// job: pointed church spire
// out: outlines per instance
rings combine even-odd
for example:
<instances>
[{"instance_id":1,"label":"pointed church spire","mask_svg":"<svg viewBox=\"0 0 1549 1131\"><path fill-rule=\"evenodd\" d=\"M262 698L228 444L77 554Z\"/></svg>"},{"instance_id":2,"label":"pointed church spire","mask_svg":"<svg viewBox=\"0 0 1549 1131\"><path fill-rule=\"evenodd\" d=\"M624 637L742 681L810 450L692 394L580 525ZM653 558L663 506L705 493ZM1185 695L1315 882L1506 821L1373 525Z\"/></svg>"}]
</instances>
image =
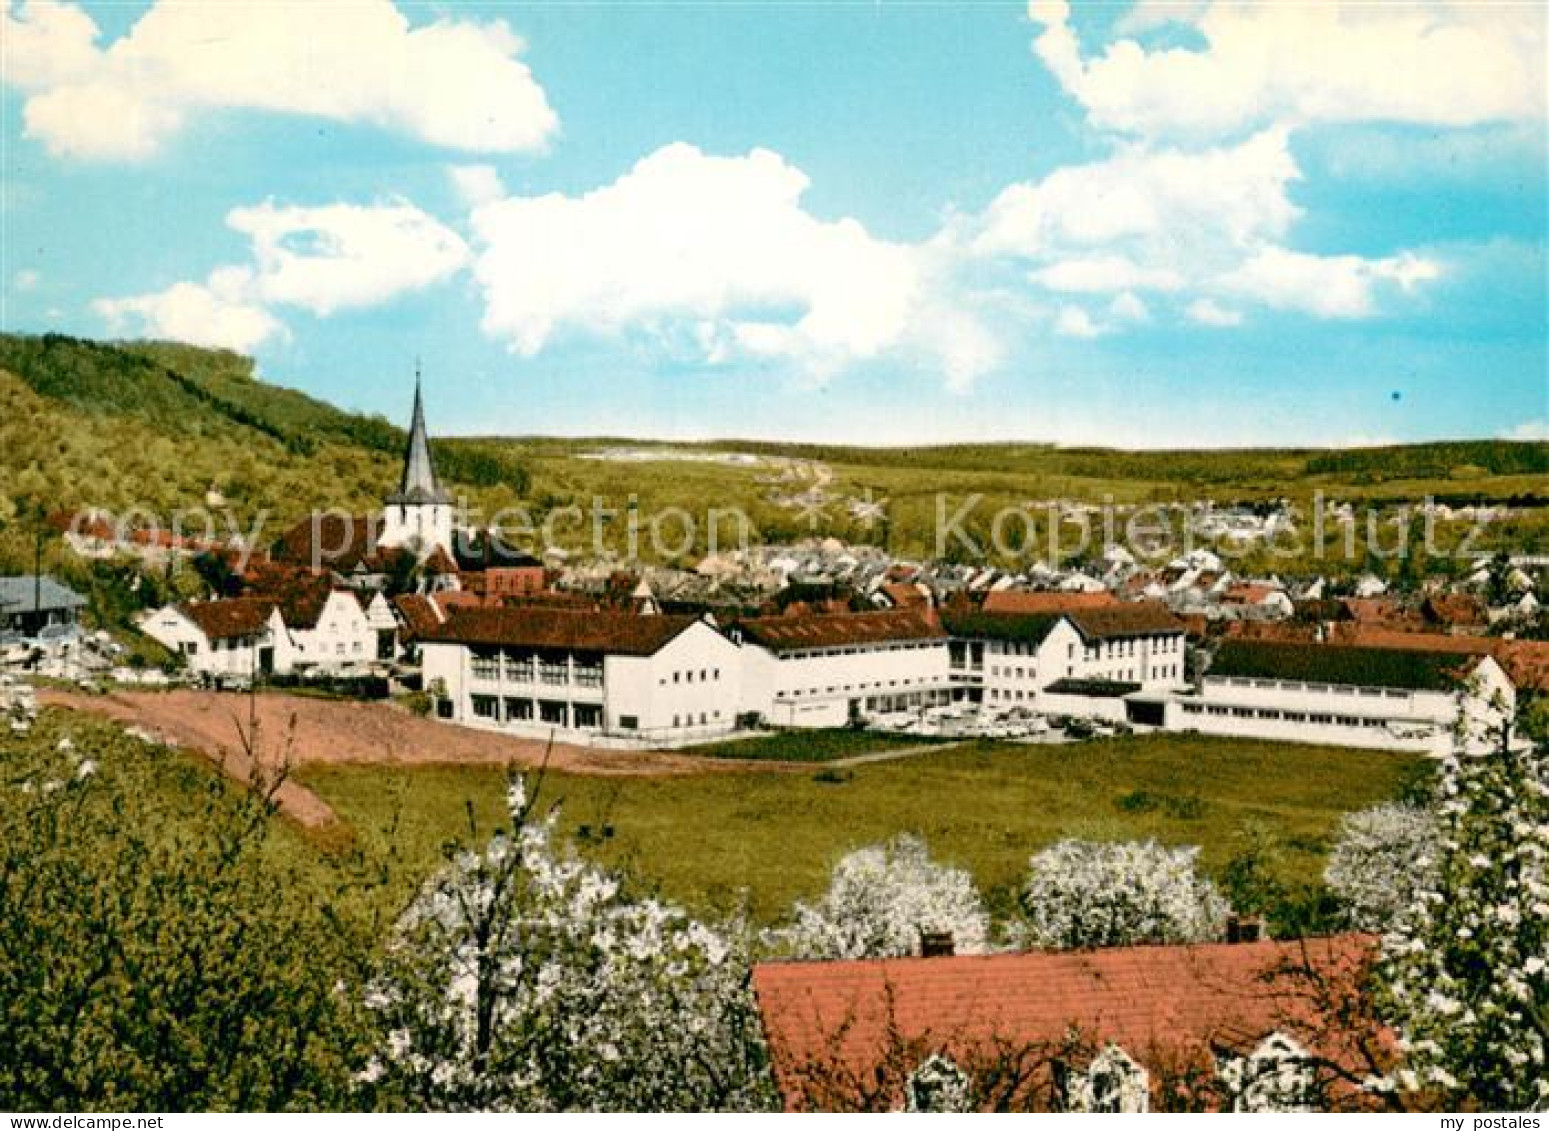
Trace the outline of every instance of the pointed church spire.
<instances>
[{"instance_id":1,"label":"pointed church spire","mask_svg":"<svg viewBox=\"0 0 1549 1131\"><path fill-rule=\"evenodd\" d=\"M411 425L405 457L400 490L388 498L389 504L447 503L451 498L440 486L436 476L425 426L422 400L420 366L416 359L415 389Z\"/></svg>"}]
</instances>

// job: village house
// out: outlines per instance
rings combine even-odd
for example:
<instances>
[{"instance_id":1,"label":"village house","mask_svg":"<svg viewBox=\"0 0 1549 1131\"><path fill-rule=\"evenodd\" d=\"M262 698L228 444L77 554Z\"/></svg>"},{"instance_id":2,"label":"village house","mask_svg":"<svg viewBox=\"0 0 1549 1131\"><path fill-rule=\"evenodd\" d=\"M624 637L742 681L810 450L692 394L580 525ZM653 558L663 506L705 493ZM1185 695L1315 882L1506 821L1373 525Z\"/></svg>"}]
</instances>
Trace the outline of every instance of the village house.
<instances>
[{"instance_id":1,"label":"village house","mask_svg":"<svg viewBox=\"0 0 1549 1131\"><path fill-rule=\"evenodd\" d=\"M1460 739L1465 749L1477 750L1498 744L1502 726L1514 715L1516 696L1512 682L1495 658L1484 655L1229 638L1221 643L1195 694L1171 696L1164 705L1167 729L1245 737L1446 755Z\"/></svg>"},{"instance_id":2,"label":"village house","mask_svg":"<svg viewBox=\"0 0 1549 1131\"><path fill-rule=\"evenodd\" d=\"M277 645L276 673L324 672L335 674L364 670L377 659L380 647L379 627L383 613L392 618L384 600L375 615L375 625L362 602L373 603L381 594L367 597L352 590L327 586L313 586L286 594L279 605L286 632Z\"/></svg>"},{"instance_id":3,"label":"village house","mask_svg":"<svg viewBox=\"0 0 1549 1131\"><path fill-rule=\"evenodd\" d=\"M690 616L642 615L539 606L455 607L416 611L415 635L421 655L424 685L437 697L436 716L453 722L543 736L554 734L576 740L668 745L723 735L737 726L742 672L738 647L708 620Z\"/></svg>"},{"instance_id":4,"label":"village house","mask_svg":"<svg viewBox=\"0 0 1549 1131\"><path fill-rule=\"evenodd\" d=\"M766 962L754 966L753 983L778 1087L786 1110L962 1110L971 1095L983 1109L1138 1112L1179 1104L1219 1110L1286 1111L1373 1106L1350 1082L1371 1074L1391 1047L1390 1034L1353 1025L1345 1015L1373 953L1372 938L1346 935L1320 939L1123 947L1075 951L930 957L828 962Z\"/></svg>"},{"instance_id":5,"label":"village house","mask_svg":"<svg viewBox=\"0 0 1549 1131\"><path fill-rule=\"evenodd\" d=\"M87 606L86 598L47 575L21 575L10 577L0 577L0 636L26 638L55 634L67 635L78 626L81 610Z\"/></svg>"},{"instance_id":6,"label":"village house","mask_svg":"<svg viewBox=\"0 0 1549 1131\"><path fill-rule=\"evenodd\" d=\"M206 679L251 681L257 675L273 674L278 670L276 656L285 638L285 626L277 604L271 599L250 597L172 605L144 614L139 623L140 630L182 658L189 672Z\"/></svg>"},{"instance_id":7,"label":"village house","mask_svg":"<svg viewBox=\"0 0 1549 1131\"><path fill-rule=\"evenodd\" d=\"M870 612L766 617L741 620L736 629L743 645L742 713L785 727L840 727L871 715L922 709L951 702L951 684L946 634L930 609L908 608Z\"/></svg>"},{"instance_id":8,"label":"village house","mask_svg":"<svg viewBox=\"0 0 1549 1131\"><path fill-rule=\"evenodd\" d=\"M182 657L189 671L203 677L251 679L254 675L333 674L362 673L379 658L383 632L394 638L398 624L385 600L324 584L275 594L168 605L141 615L139 629Z\"/></svg>"}]
</instances>

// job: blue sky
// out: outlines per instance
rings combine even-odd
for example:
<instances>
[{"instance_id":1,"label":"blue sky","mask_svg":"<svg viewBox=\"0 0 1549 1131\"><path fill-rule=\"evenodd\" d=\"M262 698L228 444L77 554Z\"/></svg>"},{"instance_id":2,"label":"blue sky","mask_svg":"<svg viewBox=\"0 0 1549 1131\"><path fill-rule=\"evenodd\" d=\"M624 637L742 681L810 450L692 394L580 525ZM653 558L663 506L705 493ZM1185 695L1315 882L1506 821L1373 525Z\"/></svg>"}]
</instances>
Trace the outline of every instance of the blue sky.
<instances>
[{"instance_id":1,"label":"blue sky","mask_svg":"<svg viewBox=\"0 0 1549 1131\"><path fill-rule=\"evenodd\" d=\"M3 328L182 339L254 353L263 376L353 408L404 417L416 355L424 361L432 429L445 433L749 437L876 443L1017 439L1126 446L1328 444L1492 436L1549 439L1545 11L1541 5L998 4L396 4L383 0L199 5L3 1Z\"/></svg>"}]
</instances>

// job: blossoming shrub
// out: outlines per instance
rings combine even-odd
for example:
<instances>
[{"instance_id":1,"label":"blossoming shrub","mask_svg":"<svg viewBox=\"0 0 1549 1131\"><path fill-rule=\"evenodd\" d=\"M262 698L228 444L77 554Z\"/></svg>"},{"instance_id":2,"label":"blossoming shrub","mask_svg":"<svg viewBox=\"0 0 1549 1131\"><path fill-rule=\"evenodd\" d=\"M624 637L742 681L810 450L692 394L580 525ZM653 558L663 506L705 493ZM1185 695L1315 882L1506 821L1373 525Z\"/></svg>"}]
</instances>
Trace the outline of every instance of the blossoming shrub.
<instances>
[{"instance_id":1,"label":"blossoming shrub","mask_svg":"<svg viewBox=\"0 0 1549 1131\"><path fill-rule=\"evenodd\" d=\"M358 1008L359 960L370 948L317 883L288 868L272 837L271 805L243 793L187 756L127 737L108 724L46 710L26 733L0 733L0 1109L18 1111L335 1109L362 1101L354 1081L366 1054Z\"/></svg>"},{"instance_id":2,"label":"blossoming shrub","mask_svg":"<svg viewBox=\"0 0 1549 1131\"><path fill-rule=\"evenodd\" d=\"M1028 942L1041 947L1068 948L1207 941L1220 936L1229 908L1210 881L1195 871L1199 848L1167 848L1152 842L1104 843L1064 839L1032 857L1024 897Z\"/></svg>"},{"instance_id":3,"label":"blossoming shrub","mask_svg":"<svg viewBox=\"0 0 1549 1131\"><path fill-rule=\"evenodd\" d=\"M971 877L965 871L934 863L922 838L903 834L882 845L869 846L849 853L835 865L828 890L815 904L797 903L792 925L773 934L774 945L801 959L824 960L895 957L920 953L922 933L950 933L956 953L981 953L988 948L989 918Z\"/></svg>"},{"instance_id":4,"label":"blossoming shrub","mask_svg":"<svg viewBox=\"0 0 1549 1131\"><path fill-rule=\"evenodd\" d=\"M719 932L654 899L630 899L615 876L554 845L554 814L535 818L522 780L514 779L509 792L510 828L496 835L482 852L463 852L431 879L397 925L382 972L367 999L383 1035L368 1075L389 1102L432 1110L739 1110L771 1107L775 1099L739 931Z\"/></svg>"},{"instance_id":5,"label":"blossoming shrub","mask_svg":"<svg viewBox=\"0 0 1549 1131\"><path fill-rule=\"evenodd\" d=\"M1432 855L1423 860L1429 879L1383 938L1382 999L1387 1018L1399 1034L1406 1064L1379 1086L1429 1094L1447 1110L1541 1111L1549 1102L1549 887L1549 752L1542 749L1455 757L1445 763L1435 806L1439 830Z\"/></svg>"},{"instance_id":6,"label":"blossoming shrub","mask_svg":"<svg viewBox=\"0 0 1549 1131\"><path fill-rule=\"evenodd\" d=\"M1412 805L1388 804L1348 814L1341 821L1338 836L1325 871L1325 881L1341 905L1345 923L1358 930L1381 931L1390 926L1398 915L1414 903L1417 893L1432 884L1438 823L1427 810Z\"/></svg>"}]
</instances>

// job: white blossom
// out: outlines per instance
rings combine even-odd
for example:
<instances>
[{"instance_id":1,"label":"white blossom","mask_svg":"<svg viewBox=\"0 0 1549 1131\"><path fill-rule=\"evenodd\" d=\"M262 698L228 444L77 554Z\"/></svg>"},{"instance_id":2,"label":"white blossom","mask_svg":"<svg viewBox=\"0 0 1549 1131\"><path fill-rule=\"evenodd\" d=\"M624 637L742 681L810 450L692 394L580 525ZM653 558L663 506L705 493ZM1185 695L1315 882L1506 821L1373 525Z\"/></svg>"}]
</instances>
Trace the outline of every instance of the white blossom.
<instances>
[{"instance_id":1,"label":"white blossom","mask_svg":"<svg viewBox=\"0 0 1549 1131\"><path fill-rule=\"evenodd\" d=\"M902 956L919 953L923 933L950 933L956 953L983 953L988 947L989 917L968 873L931 861L924 840L904 834L883 845L870 846L849 853L835 865L827 892L813 904L797 903L792 925L773 934L773 943L800 958L829 960Z\"/></svg>"},{"instance_id":2,"label":"white blossom","mask_svg":"<svg viewBox=\"0 0 1549 1131\"><path fill-rule=\"evenodd\" d=\"M773 1095L744 952L733 940L741 931L718 932L657 899L630 900L618 878L553 845L555 815L537 821L528 816L526 787L517 779L507 792L513 827L492 839L483 853L462 852L424 888L400 921L391 943L387 971L365 999L385 1030L371 1069L377 1087L402 1090L408 1103L427 1110L646 1110L755 1109L770 1105Z\"/></svg>"},{"instance_id":3,"label":"white blossom","mask_svg":"<svg viewBox=\"0 0 1549 1131\"><path fill-rule=\"evenodd\" d=\"M1396 909L1383 941L1381 1006L1406 1052L1393 1081L1402 1091L1429 1089L1455 1109L1526 1110L1543 1104L1549 1093L1544 1071L1546 1035L1542 1019L1549 1014L1549 904L1538 897L1549 875L1549 836L1543 835L1549 804L1544 792L1544 751L1496 751L1446 760L1434 810L1437 832L1434 872L1407 905Z\"/></svg>"},{"instance_id":4,"label":"white blossom","mask_svg":"<svg viewBox=\"0 0 1549 1131\"><path fill-rule=\"evenodd\" d=\"M1196 873L1197 848L1167 848L1152 842L1106 843L1064 840L1033 856L1024 898L1031 940L1035 945L1061 948L1206 941L1220 936L1229 908L1211 883Z\"/></svg>"},{"instance_id":5,"label":"white blossom","mask_svg":"<svg viewBox=\"0 0 1549 1131\"><path fill-rule=\"evenodd\" d=\"M1389 927L1398 913L1411 905L1432 883L1436 869L1434 850L1438 829L1434 815L1415 806L1389 804L1345 815L1341 822L1338 837L1325 872L1325 882L1343 906L1349 924L1358 930L1379 931Z\"/></svg>"}]
</instances>

